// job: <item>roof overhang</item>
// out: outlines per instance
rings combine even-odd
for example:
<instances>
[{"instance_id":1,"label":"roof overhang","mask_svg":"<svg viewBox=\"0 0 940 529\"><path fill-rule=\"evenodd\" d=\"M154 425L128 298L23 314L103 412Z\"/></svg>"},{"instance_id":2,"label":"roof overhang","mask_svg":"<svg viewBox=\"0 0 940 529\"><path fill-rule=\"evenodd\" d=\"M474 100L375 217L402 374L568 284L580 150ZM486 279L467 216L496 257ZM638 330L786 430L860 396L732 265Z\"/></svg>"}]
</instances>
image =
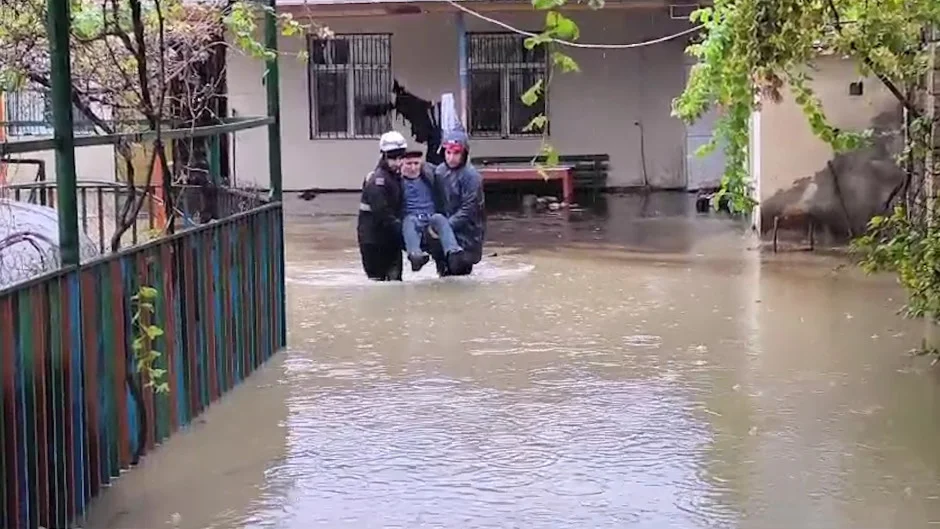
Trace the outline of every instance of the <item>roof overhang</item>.
<instances>
[{"instance_id":1,"label":"roof overhang","mask_svg":"<svg viewBox=\"0 0 940 529\"><path fill-rule=\"evenodd\" d=\"M278 0L278 9L300 17L306 16L327 17L413 15L428 13L454 12L458 10L448 3L437 0L413 0L409 1L393 0ZM477 12L493 12L534 11L531 2L520 0L460 0ZM668 9L671 4L675 4L676 0L608 0L603 9ZM562 10L571 11L592 10L587 2L570 2Z\"/></svg>"}]
</instances>

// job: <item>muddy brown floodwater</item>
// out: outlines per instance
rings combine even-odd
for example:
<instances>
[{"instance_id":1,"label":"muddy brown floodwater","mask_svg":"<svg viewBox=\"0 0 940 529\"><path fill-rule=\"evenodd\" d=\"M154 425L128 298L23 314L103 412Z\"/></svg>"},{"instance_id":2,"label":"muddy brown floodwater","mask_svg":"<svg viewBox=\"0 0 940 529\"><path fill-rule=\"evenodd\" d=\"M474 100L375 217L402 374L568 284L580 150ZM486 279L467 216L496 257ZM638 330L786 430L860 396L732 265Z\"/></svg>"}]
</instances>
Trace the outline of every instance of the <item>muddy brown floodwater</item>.
<instances>
[{"instance_id":1,"label":"muddy brown floodwater","mask_svg":"<svg viewBox=\"0 0 940 529\"><path fill-rule=\"evenodd\" d=\"M642 528L867 529L940 527L940 378L921 360L905 354L920 341L920 327L895 315L902 298L891 278L868 278L830 258L795 253L772 258L755 251L756 241L725 220L696 217L686 196L610 198L605 219L577 213L567 222L554 215L490 217L491 255L472 277L439 281L429 269L398 284L370 284L361 277L353 236L354 217L330 214L354 211L355 197L319 197L312 203L289 203L288 244L289 348L204 416L189 432L176 436L97 500L84 527L99 529L216 528Z\"/></svg>"}]
</instances>

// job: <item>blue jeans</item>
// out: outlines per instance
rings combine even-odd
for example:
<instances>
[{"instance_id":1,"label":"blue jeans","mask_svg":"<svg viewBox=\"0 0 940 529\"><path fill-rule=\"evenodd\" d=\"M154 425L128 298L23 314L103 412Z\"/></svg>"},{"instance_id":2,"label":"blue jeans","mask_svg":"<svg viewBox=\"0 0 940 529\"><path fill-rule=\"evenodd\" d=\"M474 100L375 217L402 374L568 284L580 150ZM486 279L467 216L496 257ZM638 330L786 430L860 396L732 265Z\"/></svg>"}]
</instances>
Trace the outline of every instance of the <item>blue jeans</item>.
<instances>
[{"instance_id":1,"label":"blue jeans","mask_svg":"<svg viewBox=\"0 0 940 529\"><path fill-rule=\"evenodd\" d=\"M405 216L402 226L404 241L408 255L417 255L422 254L421 245L422 235L429 226L435 231L439 238L443 249L446 254L463 251L457 242L456 237L447 217L440 214L427 215L423 214L410 214Z\"/></svg>"}]
</instances>

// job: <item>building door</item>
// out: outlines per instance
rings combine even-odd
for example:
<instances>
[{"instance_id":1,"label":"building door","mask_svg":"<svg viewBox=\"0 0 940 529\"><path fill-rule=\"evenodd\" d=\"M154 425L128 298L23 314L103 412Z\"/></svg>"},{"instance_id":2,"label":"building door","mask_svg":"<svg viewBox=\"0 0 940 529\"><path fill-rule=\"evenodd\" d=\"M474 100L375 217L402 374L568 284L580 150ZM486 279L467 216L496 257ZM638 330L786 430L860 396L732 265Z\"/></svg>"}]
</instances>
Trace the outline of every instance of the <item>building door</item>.
<instances>
[{"instance_id":1,"label":"building door","mask_svg":"<svg viewBox=\"0 0 940 529\"><path fill-rule=\"evenodd\" d=\"M719 187L724 170L725 158L723 150L723 144L719 144L717 148L708 156L702 157L696 155L696 151L702 146L707 144L711 139L717 119L717 112L712 110L700 118L696 123L686 126L686 172L688 176L688 190L696 190L706 188L715 188ZM687 57L686 69L687 77L692 65L695 59Z\"/></svg>"}]
</instances>

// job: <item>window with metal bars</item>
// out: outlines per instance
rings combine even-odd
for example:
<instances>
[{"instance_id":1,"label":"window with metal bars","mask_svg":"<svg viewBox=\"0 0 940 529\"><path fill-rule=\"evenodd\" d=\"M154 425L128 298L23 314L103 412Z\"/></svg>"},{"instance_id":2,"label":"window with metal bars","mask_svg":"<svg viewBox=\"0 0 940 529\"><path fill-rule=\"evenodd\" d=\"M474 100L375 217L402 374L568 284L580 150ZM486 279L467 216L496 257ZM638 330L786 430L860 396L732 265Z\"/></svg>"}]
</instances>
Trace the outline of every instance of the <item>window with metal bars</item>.
<instances>
[{"instance_id":1,"label":"window with metal bars","mask_svg":"<svg viewBox=\"0 0 940 529\"><path fill-rule=\"evenodd\" d=\"M0 94L3 100L5 120L2 125L6 128L7 135L11 137L44 137L53 135L51 94L47 90L33 89L16 91ZM73 125L75 134L95 134L95 127L90 119L73 106ZM108 117L98 115L104 119Z\"/></svg>"},{"instance_id":2,"label":"window with metal bars","mask_svg":"<svg viewBox=\"0 0 940 529\"><path fill-rule=\"evenodd\" d=\"M387 34L340 34L328 39L310 37L308 41L309 65L309 89L311 138L362 138L377 137L391 128L391 118L389 114L375 115L363 111L368 107L375 107L391 103L392 78L391 65L391 36Z\"/></svg>"},{"instance_id":3,"label":"window with metal bars","mask_svg":"<svg viewBox=\"0 0 940 529\"><path fill-rule=\"evenodd\" d=\"M542 130L524 130L534 117L546 111L546 93L541 95L535 105L527 106L521 101L521 96L534 84L547 75L548 64L544 46L527 49L524 44L526 37L511 33L472 33L467 35L469 68L469 130L471 135L479 137L508 137L540 135Z\"/></svg>"}]
</instances>

